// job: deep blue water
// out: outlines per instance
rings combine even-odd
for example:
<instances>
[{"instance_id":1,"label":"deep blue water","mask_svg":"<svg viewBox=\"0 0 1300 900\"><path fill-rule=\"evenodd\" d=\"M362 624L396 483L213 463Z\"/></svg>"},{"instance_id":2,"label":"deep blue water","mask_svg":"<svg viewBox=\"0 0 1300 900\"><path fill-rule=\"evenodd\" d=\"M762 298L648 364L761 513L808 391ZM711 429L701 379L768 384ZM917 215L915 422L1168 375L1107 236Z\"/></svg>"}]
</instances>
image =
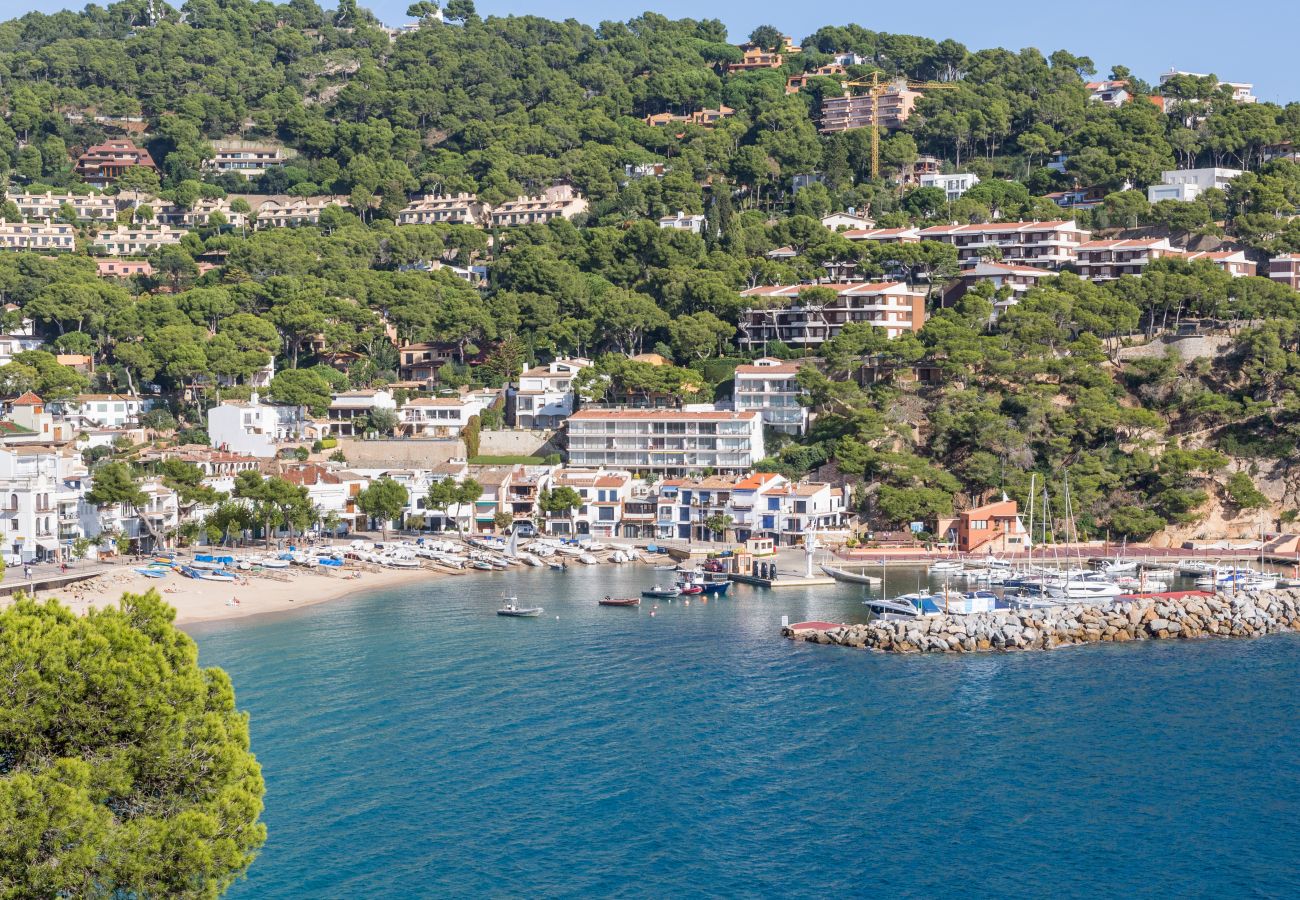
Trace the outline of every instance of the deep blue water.
<instances>
[{"instance_id":1,"label":"deep blue water","mask_svg":"<svg viewBox=\"0 0 1300 900\"><path fill-rule=\"evenodd\" d=\"M598 595L631 595L655 579L646 568L475 575L368 595L279 616L194 628L203 661L230 671L267 779L268 844L232 897L619 896L641 897L879 895L1295 896L1300 893L1300 718L1300 639L1293 637L1092 647L1036 654L900 657L792 643L778 637L780 617L861 619L860 590L843 586L794 593L737 587L728 599L629 610L597 608ZM547 607L541 620L507 620L492 614L506 588Z\"/></svg>"}]
</instances>

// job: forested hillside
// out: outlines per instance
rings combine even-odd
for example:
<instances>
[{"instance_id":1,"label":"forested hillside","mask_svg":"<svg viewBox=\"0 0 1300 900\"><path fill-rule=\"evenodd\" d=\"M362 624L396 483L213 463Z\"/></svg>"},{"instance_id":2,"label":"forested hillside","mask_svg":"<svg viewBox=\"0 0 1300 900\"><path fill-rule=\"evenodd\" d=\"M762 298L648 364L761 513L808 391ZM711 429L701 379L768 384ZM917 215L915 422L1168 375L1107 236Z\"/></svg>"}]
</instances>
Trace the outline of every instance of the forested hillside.
<instances>
[{"instance_id":1,"label":"forested hillside","mask_svg":"<svg viewBox=\"0 0 1300 900\"><path fill-rule=\"evenodd\" d=\"M809 435L775 447L772 468L863 481L862 513L882 528L929 518L1003 490L1025 501L1032 473L1055 483L1068 468L1081 531L1142 538L1216 515L1248 530L1262 509L1289 523L1297 500L1290 469L1300 431L1300 293L1264 277L1232 278L1207 262L1161 259L1140 275L1097 286L1065 271L991 321L996 293L984 284L942 308L943 285L958 274L952 246L853 242L821 225L822 215L851 207L883 226L1067 218L1104 235L1131 229L1249 250L1253 261L1300 249L1300 167L1288 155L1300 132L1300 104L1235 103L1215 78L1176 77L1154 92L1124 68L1103 75L1127 81L1134 100L1117 108L1089 101L1092 61L1069 52L985 50L850 26L818 29L775 68L728 72L743 51L718 20L670 20L650 13L623 24L478 17L470 0L413 6L422 26L393 35L351 0L328 12L309 0L281 4L195 0L178 8L133 0L77 13L31 14L0 25L0 162L13 192L85 188L72 168L78 152L113 135L112 120L138 120L160 175L132 169L117 187L147 190L181 206L236 193L347 197L314 227L251 230L214 221L152 255L153 275L118 283L101 280L84 249L53 259L26 252L0 255L0 296L38 324L52 351L94 354L94 376L64 370L39 351L0 369L3 391L136 390L150 382L177 396L177 415L193 424L216 394L216 377L241 383L274 355L283 399L318 401L330 387L394 382L398 363L386 326L401 340L455 343L458 358L438 374L445 385L502 383L524 363L569 354L597 357L611 393L626 384L710 400L743 354L734 341L744 288L822 279L826 263L853 263L858 277L906 277L929 293L930 319L920 333L889 340L869 326L849 326L801 373L816 414ZM924 94L906 125L883 136L881 178L870 178L871 130L818 134L819 103L843 89L824 75L787 94L787 78L829 65L838 54L856 54L846 78L880 73L953 86ZM572 184L591 204L577 219L492 231L465 226L394 224L415 194L470 192L492 205L560 182ZM215 140L278 141L295 155L254 181L202 171ZM1145 190L1166 169L1201 165L1246 169L1227 191L1210 189L1193 201L1148 203ZM957 201L898 177L925 154L982 180ZM1224 337L1216 352L1193 358L1129 351L1189 323ZM725 107L735 112L709 124L647 125L646 116ZM483 290L447 273L411 269L431 261L488 267ZM706 215L701 235L660 229L655 219L681 211ZM1099 204L1065 213L1047 194L1091 189ZM663 162L663 177L634 177L626 167ZM647 350L673 363L659 368L625 359ZM361 356L345 373L326 363L349 351ZM779 48L781 35L763 27L754 43ZM815 173L822 180L794 192L793 176Z\"/></svg>"}]
</instances>

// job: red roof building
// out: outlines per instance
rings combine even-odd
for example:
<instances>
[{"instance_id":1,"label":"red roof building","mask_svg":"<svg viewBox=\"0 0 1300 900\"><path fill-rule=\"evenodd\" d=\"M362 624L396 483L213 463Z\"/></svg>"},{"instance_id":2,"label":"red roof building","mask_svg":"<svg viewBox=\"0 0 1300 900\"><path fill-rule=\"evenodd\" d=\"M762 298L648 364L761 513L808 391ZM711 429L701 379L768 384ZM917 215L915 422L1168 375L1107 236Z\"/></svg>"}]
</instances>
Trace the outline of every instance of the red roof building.
<instances>
[{"instance_id":1,"label":"red roof building","mask_svg":"<svg viewBox=\"0 0 1300 900\"><path fill-rule=\"evenodd\" d=\"M128 169L134 167L142 167L157 171L157 166L148 151L137 147L130 140L111 140L102 144L91 146L78 158L75 168L78 175L88 184L100 187L108 187Z\"/></svg>"}]
</instances>

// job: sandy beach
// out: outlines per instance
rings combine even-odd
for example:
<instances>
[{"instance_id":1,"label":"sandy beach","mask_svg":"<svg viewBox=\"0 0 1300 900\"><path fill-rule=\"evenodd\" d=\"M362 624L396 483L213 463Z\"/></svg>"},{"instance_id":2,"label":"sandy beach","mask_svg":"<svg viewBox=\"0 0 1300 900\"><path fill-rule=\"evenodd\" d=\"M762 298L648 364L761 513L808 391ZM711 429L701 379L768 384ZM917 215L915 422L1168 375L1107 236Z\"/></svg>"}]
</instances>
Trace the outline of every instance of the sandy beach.
<instances>
[{"instance_id":1,"label":"sandy beach","mask_svg":"<svg viewBox=\"0 0 1300 900\"><path fill-rule=\"evenodd\" d=\"M180 626L285 611L349 597L363 592L404 583L462 577L431 569L366 571L330 575L318 574L321 570L285 569L285 581L250 575L233 584L189 579L174 573L161 580L135 573L133 566L123 564L121 568L66 587L38 592L39 600L54 596L77 613L115 604L124 593L143 593L150 589L158 590L166 601L177 610L176 624ZM12 602L7 598L0 598L0 609Z\"/></svg>"}]
</instances>

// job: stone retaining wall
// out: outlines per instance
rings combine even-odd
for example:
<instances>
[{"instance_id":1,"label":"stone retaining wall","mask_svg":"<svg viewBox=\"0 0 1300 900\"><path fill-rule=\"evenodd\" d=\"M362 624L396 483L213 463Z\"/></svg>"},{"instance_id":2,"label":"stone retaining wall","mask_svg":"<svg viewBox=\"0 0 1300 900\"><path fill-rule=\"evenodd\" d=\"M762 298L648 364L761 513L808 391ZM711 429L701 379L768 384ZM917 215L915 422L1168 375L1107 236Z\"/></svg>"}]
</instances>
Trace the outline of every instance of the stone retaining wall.
<instances>
[{"instance_id":1,"label":"stone retaining wall","mask_svg":"<svg viewBox=\"0 0 1300 900\"><path fill-rule=\"evenodd\" d=\"M967 652L1045 649L1076 644L1216 636L1231 637L1255 637L1271 633L1300 630L1300 589L1284 589L1250 595L1225 595L1122 601L1104 607L1081 604L1030 610L1007 610L969 615L940 615L905 621L878 621L864 624L846 625L824 630L783 628L783 635L795 640L891 652Z\"/></svg>"}]
</instances>

